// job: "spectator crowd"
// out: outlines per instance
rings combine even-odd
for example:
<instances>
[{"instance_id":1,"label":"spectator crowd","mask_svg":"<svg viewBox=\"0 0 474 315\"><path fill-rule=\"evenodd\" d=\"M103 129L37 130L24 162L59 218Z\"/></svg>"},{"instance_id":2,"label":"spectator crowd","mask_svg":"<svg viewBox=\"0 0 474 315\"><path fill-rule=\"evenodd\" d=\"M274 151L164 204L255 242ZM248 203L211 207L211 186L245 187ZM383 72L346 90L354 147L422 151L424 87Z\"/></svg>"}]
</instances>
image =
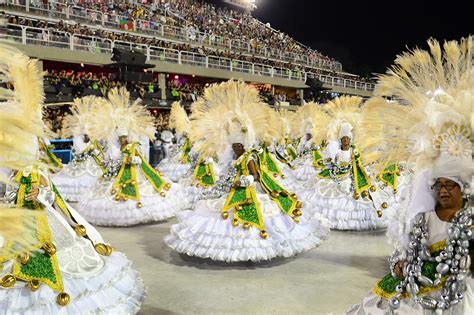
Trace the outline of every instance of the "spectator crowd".
<instances>
[{"instance_id":1,"label":"spectator crowd","mask_svg":"<svg viewBox=\"0 0 474 315\"><path fill-rule=\"evenodd\" d=\"M41 27L48 27L52 29L78 35L95 36L99 39L116 40L178 50L196 52L256 63L269 64L275 67L287 68L294 71L301 70L307 71L310 66L305 60L323 60L329 63L327 69L340 70L340 65L336 60L304 46L282 32L277 31L254 18L248 13L240 12L223 8L217 8L209 3L190 0L157 1L148 4L149 1L99 1L69 0L65 5L64 0L50 1L46 0L40 1L31 1L30 7L37 7L46 10L53 7L55 11L70 10L74 24L70 24L63 21L57 23L27 20L15 17L9 19L9 23ZM88 22L88 26L80 26L78 17L88 17L90 21L98 21L97 13L104 14L106 21L113 20L115 24L106 23L105 26L118 25L124 32L109 31L95 27ZM184 31L187 43L177 43L158 39L152 35L163 37L166 33L172 37L173 32L177 32L176 27ZM292 58L263 58L262 51L272 52L271 56L281 56L280 52ZM245 44L233 46L230 50L228 43L235 41ZM159 34L151 31L158 27L165 29ZM127 27L131 20L135 20L133 28ZM218 42L222 45L216 46L203 44ZM153 36L139 36L139 33L147 33ZM7 0L11 2L21 2L25 0Z\"/></svg>"}]
</instances>

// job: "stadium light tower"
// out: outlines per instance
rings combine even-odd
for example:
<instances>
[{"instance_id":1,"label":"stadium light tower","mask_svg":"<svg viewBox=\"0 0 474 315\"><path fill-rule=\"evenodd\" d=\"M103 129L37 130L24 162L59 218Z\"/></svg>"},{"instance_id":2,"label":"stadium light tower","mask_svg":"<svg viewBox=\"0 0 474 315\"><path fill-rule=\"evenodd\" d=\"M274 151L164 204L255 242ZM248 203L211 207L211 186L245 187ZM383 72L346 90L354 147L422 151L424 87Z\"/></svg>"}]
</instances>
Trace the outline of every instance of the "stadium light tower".
<instances>
[{"instance_id":1,"label":"stadium light tower","mask_svg":"<svg viewBox=\"0 0 474 315\"><path fill-rule=\"evenodd\" d=\"M256 0L223 0L224 3L227 3L238 7L244 9L248 11L252 11L256 9L257 8L256 4Z\"/></svg>"}]
</instances>

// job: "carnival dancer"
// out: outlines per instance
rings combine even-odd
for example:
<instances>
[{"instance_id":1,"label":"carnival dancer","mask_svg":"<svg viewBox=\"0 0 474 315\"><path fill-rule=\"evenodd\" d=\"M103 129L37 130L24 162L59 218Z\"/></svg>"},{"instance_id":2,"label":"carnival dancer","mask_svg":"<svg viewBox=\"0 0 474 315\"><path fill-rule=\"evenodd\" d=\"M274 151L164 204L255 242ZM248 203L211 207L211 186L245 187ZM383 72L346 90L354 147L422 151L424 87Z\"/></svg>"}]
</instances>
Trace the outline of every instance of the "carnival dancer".
<instances>
[{"instance_id":1,"label":"carnival dancer","mask_svg":"<svg viewBox=\"0 0 474 315\"><path fill-rule=\"evenodd\" d=\"M382 213L387 211L393 200L393 192L383 189L371 174L370 169L371 160L362 157L363 151L359 148L365 148L366 144L372 141L368 134L359 137L362 131L363 109L361 109L362 101L361 97L348 97L344 96L335 99L324 106L324 110L328 113L330 119L326 128L327 146L321 155L318 164L320 168L315 177L304 184L296 191L304 201L311 204L313 209L330 220L332 228L342 230L364 230L384 228L386 224L386 217ZM313 133L318 134L320 130ZM360 146L356 146L356 141Z\"/></svg>"},{"instance_id":2,"label":"carnival dancer","mask_svg":"<svg viewBox=\"0 0 474 315\"><path fill-rule=\"evenodd\" d=\"M41 109L44 97L42 72L38 69L37 60L31 60L15 49L0 42L1 76L13 85L14 91L0 88L0 117L8 117L15 120L14 128L2 129L8 126L2 118L0 146L9 150L2 151L0 166L9 168L13 171L3 202L11 203L10 214L17 214L17 218L13 217L12 225L24 224L21 230L25 233L19 238L12 238L10 233L4 234L4 228L0 232L0 264L2 268L0 272L0 312L4 314L55 314L86 313L97 314L107 312L126 314L137 314L144 296L143 284L137 273L130 268L130 263L124 255L113 250L112 246L103 241L99 233L62 199L51 182L47 169L56 167L38 161L40 148L38 138L45 135L33 131L42 130ZM18 123L21 119L29 125Z\"/></svg>"},{"instance_id":3,"label":"carnival dancer","mask_svg":"<svg viewBox=\"0 0 474 315\"><path fill-rule=\"evenodd\" d=\"M104 167L106 146L104 142L99 142L98 140L90 138L90 128L95 122L94 108L104 105L105 99L93 96L88 96L81 98L76 98L71 108L72 114L65 117L66 125L64 132L65 136L73 139L73 159L61 169L59 173L55 174L53 178L56 186L64 199L69 201L78 202L83 198L85 194L96 182L105 171Z\"/></svg>"},{"instance_id":4,"label":"carnival dancer","mask_svg":"<svg viewBox=\"0 0 474 315\"><path fill-rule=\"evenodd\" d=\"M214 188L204 193L204 198L198 201L194 211L185 211L177 215L180 222L171 227L171 234L165 238L165 242L176 251L192 256L227 262L270 260L275 257L289 257L318 246L328 233L329 229L325 220L307 220L301 203L294 194L283 188L267 171L259 157L258 150L254 146L262 140L268 125L267 111L259 99L258 92L244 83L235 81L230 81L212 86L205 92L204 100L199 107L192 109L202 113L196 119L191 138L201 152L215 151L223 170ZM203 141L198 143L194 139Z\"/></svg>"},{"instance_id":5,"label":"carnival dancer","mask_svg":"<svg viewBox=\"0 0 474 315\"><path fill-rule=\"evenodd\" d=\"M176 133L177 143L174 149L169 150L165 159L160 162L157 167L163 173L174 182L178 182L189 170L191 167L191 160L189 154L191 150L191 144L188 137L190 125L190 121L186 112L179 102L174 102L171 107L169 125L170 128L175 129Z\"/></svg>"},{"instance_id":6,"label":"carnival dancer","mask_svg":"<svg viewBox=\"0 0 474 315\"><path fill-rule=\"evenodd\" d=\"M298 189L305 183L315 178L317 173L321 170L323 157L321 145L325 144L326 136L321 136L326 128L329 117L327 113L321 109L321 105L314 103L307 103L296 112L291 122L287 121L286 124L292 124L292 127L285 127L291 131L295 138L300 139L297 148L297 157L292 163L294 170L285 182L294 190ZM291 153L291 147L288 147L289 151Z\"/></svg>"},{"instance_id":7,"label":"carnival dancer","mask_svg":"<svg viewBox=\"0 0 474 315\"><path fill-rule=\"evenodd\" d=\"M105 166L106 170L104 174L88 192L85 198L76 206L83 216L92 223L99 225L120 226L125 226L148 222L159 221L172 217L177 212L185 208L189 208L192 202L191 198L179 184L172 185L163 175L150 166L141 153L138 141L146 134L150 139L154 136L150 131L153 126L153 119L145 108L141 105L139 99L130 105L128 90L123 89L113 89L109 92L107 105L102 106L95 111L96 120L101 122L91 127L91 135L94 139L105 140L109 143L108 157Z\"/></svg>"},{"instance_id":8,"label":"carnival dancer","mask_svg":"<svg viewBox=\"0 0 474 315\"><path fill-rule=\"evenodd\" d=\"M390 118L384 122L374 120L373 124L384 130L385 141L391 144L391 149L375 152L382 155L381 160L392 162L399 160L414 162L415 178L410 197L390 217L388 236L395 249L389 260L391 273L381 279L363 303L352 308L348 314L384 314L388 313L405 314L474 314L474 302L472 270L473 244L472 209L470 203L470 183L472 179L472 109L474 105L474 80L471 63L472 51L472 39L463 39L459 42L445 42L443 47L435 40L428 40L430 51L416 50L403 54L397 58L396 65L380 78L375 91L375 95L391 97L409 105L409 111L401 111L392 103L379 105L378 113Z\"/></svg>"}]
</instances>

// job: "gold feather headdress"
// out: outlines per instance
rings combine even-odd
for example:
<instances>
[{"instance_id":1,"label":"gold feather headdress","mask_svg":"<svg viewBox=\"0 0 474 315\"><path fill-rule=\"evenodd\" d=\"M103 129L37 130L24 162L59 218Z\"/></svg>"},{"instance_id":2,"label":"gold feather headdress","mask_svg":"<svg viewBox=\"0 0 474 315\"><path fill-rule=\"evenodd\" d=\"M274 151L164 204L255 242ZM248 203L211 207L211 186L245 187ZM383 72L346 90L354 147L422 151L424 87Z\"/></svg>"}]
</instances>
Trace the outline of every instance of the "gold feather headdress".
<instances>
[{"instance_id":1,"label":"gold feather headdress","mask_svg":"<svg viewBox=\"0 0 474 315\"><path fill-rule=\"evenodd\" d=\"M292 134L297 138L303 137L308 133L312 134L312 141L319 144L322 140L326 139L326 129L330 118L328 114L323 109L319 104L312 102L306 104L299 108L293 118L293 130Z\"/></svg>"},{"instance_id":2,"label":"gold feather headdress","mask_svg":"<svg viewBox=\"0 0 474 315\"><path fill-rule=\"evenodd\" d=\"M280 117L282 122L282 126L284 130L285 137L287 137L294 138L293 129L295 128L291 125L293 125L295 114L296 113L288 110L280 110Z\"/></svg>"},{"instance_id":3,"label":"gold feather headdress","mask_svg":"<svg viewBox=\"0 0 474 315\"><path fill-rule=\"evenodd\" d=\"M130 93L124 88L113 88L108 94L108 98L106 103L99 106L94 111L95 123L90 127L91 137L95 139L104 139L108 141L116 141L119 135L128 135L131 141L138 141L145 136L150 139L154 139L154 134L155 128L154 123L154 119L145 107L141 103L140 98L130 104Z\"/></svg>"},{"instance_id":4,"label":"gold feather headdress","mask_svg":"<svg viewBox=\"0 0 474 315\"><path fill-rule=\"evenodd\" d=\"M242 143L246 149L251 147L263 140L268 124L268 112L265 106L261 101L258 95L258 91L243 82L231 80L208 87L204 92L203 97L193 104L192 109L190 140L196 144L195 150L207 157L217 156L219 158L223 155L225 150L234 142Z\"/></svg>"},{"instance_id":5,"label":"gold feather headdress","mask_svg":"<svg viewBox=\"0 0 474 315\"><path fill-rule=\"evenodd\" d=\"M376 131L382 131L380 137L392 148L384 151L382 160L392 162L402 161L415 162L415 171L431 170L433 177L462 177L469 182L472 171L472 134L471 124L474 105L474 75L471 64L472 52L472 38L446 42L442 46L434 39L428 41L429 51L415 49L398 56L393 67L384 75L380 76L375 92L376 96L391 97L409 106L403 107L379 100L379 105L375 111L373 107L371 117L367 117L364 123L371 124Z\"/></svg>"},{"instance_id":6,"label":"gold feather headdress","mask_svg":"<svg viewBox=\"0 0 474 315\"><path fill-rule=\"evenodd\" d=\"M357 136L358 126L360 124L361 110L360 106L362 105L363 101L362 97L352 96L341 96L334 99L325 104L322 108L329 114L329 120L327 126L327 136L328 140L339 141L343 135L352 135L351 138L355 138L359 142L359 137Z\"/></svg>"},{"instance_id":7,"label":"gold feather headdress","mask_svg":"<svg viewBox=\"0 0 474 315\"><path fill-rule=\"evenodd\" d=\"M0 161L0 166L6 168L18 170L37 162L37 156L38 150L37 137L43 137L44 133L44 126L42 120L42 106L44 99L43 80L43 76L37 64L37 60L31 59L16 49L3 42L0 42L0 77L2 81L12 84L13 89L0 87L0 151L2 154Z\"/></svg>"},{"instance_id":8,"label":"gold feather headdress","mask_svg":"<svg viewBox=\"0 0 474 315\"><path fill-rule=\"evenodd\" d=\"M18 50L10 46L5 41L0 41L0 77L2 81L12 84L13 89L0 87L0 182L10 183L6 173L10 170L19 170L33 164L39 164L37 160L37 138L45 135L41 118L41 111L44 97L43 92L43 77L36 60L30 59ZM36 221L44 218L44 212L34 211L18 208L12 205L5 205L0 201L0 237L4 243L15 240L16 247L7 246L2 248L0 256L7 257L15 257L36 242L36 238L30 232Z\"/></svg>"},{"instance_id":9,"label":"gold feather headdress","mask_svg":"<svg viewBox=\"0 0 474 315\"><path fill-rule=\"evenodd\" d=\"M283 143L285 139L286 132L285 131L284 121L280 113L273 109L268 106L265 106L265 110L267 111L268 120L267 129L263 131L264 133L263 140L267 145L271 145L274 142Z\"/></svg>"},{"instance_id":10,"label":"gold feather headdress","mask_svg":"<svg viewBox=\"0 0 474 315\"><path fill-rule=\"evenodd\" d=\"M94 96L87 96L75 99L71 108L72 115L65 116L65 128L63 133L65 137L73 137L91 133L90 132L91 126L97 123L95 112L96 108L103 106L106 101L102 98Z\"/></svg>"},{"instance_id":11,"label":"gold feather headdress","mask_svg":"<svg viewBox=\"0 0 474 315\"><path fill-rule=\"evenodd\" d=\"M172 106L171 107L169 121L169 126L170 128L174 128L178 134L189 133L190 129L190 120L185 110L180 104L179 102L173 102Z\"/></svg>"}]
</instances>

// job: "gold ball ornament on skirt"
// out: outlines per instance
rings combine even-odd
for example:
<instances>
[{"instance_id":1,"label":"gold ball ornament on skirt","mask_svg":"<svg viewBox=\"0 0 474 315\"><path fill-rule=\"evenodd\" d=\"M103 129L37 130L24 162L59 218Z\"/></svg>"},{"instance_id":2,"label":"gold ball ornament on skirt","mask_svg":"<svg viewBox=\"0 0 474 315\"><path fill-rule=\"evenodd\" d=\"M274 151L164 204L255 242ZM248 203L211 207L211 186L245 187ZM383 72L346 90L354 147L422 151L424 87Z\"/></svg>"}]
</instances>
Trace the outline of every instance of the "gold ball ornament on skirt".
<instances>
[{"instance_id":1,"label":"gold ball ornament on skirt","mask_svg":"<svg viewBox=\"0 0 474 315\"><path fill-rule=\"evenodd\" d=\"M362 193L362 197L365 198L367 198L369 194L368 193L365 189Z\"/></svg>"},{"instance_id":2,"label":"gold ball ornament on skirt","mask_svg":"<svg viewBox=\"0 0 474 315\"><path fill-rule=\"evenodd\" d=\"M36 279L34 279L28 282L29 289L30 288L33 292L38 290L40 287L40 282Z\"/></svg>"},{"instance_id":3,"label":"gold ball ornament on skirt","mask_svg":"<svg viewBox=\"0 0 474 315\"><path fill-rule=\"evenodd\" d=\"M372 185L370 188L371 193L372 192L375 192L376 191L376 187Z\"/></svg>"},{"instance_id":4,"label":"gold ball ornament on skirt","mask_svg":"<svg viewBox=\"0 0 474 315\"><path fill-rule=\"evenodd\" d=\"M74 228L75 231L78 236L83 237L87 235L87 233L86 228L82 225L76 225Z\"/></svg>"},{"instance_id":5,"label":"gold ball ornament on skirt","mask_svg":"<svg viewBox=\"0 0 474 315\"><path fill-rule=\"evenodd\" d=\"M113 250L111 246L106 244L100 243L99 243L94 246L94 247L97 253L98 253L103 256L109 256L112 254Z\"/></svg>"},{"instance_id":6,"label":"gold ball ornament on skirt","mask_svg":"<svg viewBox=\"0 0 474 315\"><path fill-rule=\"evenodd\" d=\"M10 274L6 274L6 275L2 277L1 283L2 287L6 288L10 288L11 287L16 283L16 279L14 275Z\"/></svg>"},{"instance_id":7,"label":"gold ball ornament on skirt","mask_svg":"<svg viewBox=\"0 0 474 315\"><path fill-rule=\"evenodd\" d=\"M383 209L387 209L388 207L388 203L387 202L383 202L381 206L382 206Z\"/></svg>"},{"instance_id":8,"label":"gold ball ornament on skirt","mask_svg":"<svg viewBox=\"0 0 474 315\"><path fill-rule=\"evenodd\" d=\"M260 237L264 239L266 239L268 237L268 233L264 230L263 229L260 233Z\"/></svg>"},{"instance_id":9,"label":"gold ball ornament on skirt","mask_svg":"<svg viewBox=\"0 0 474 315\"><path fill-rule=\"evenodd\" d=\"M381 210L377 210L377 215L380 219L381 218L383 213L382 212Z\"/></svg>"},{"instance_id":10,"label":"gold ball ornament on skirt","mask_svg":"<svg viewBox=\"0 0 474 315\"><path fill-rule=\"evenodd\" d=\"M232 224L235 228L236 227L240 224L239 223L238 219L234 218L232 222Z\"/></svg>"},{"instance_id":11,"label":"gold ball ornament on skirt","mask_svg":"<svg viewBox=\"0 0 474 315\"><path fill-rule=\"evenodd\" d=\"M56 300L57 304L61 306L67 306L70 302L70 295L64 292L59 294L58 293Z\"/></svg>"},{"instance_id":12,"label":"gold ball ornament on skirt","mask_svg":"<svg viewBox=\"0 0 474 315\"><path fill-rule=\"evenodd\" d=\"M251 225L249 224L251 223L246 222L243 224L243 228L247 230L248 229L249 229Z\"/></svg>"},{"instance_id":13,"label":"gold ball ornament on skirt","mask_svg":"<svg viewBox=\"0 0 474 315\"><path fill-rule=\"evenodd\" d=\"M18 260L21 264L25 265L29 263L31 260L31 255L27 252L25 252L19 255L18 256Z\"/></svg>"},{"instance_id":14,"label":"gold ball ornament on skirt","mask_svg":"<svg viewBox=\"0 0 474 315\"><path fill-rule=\"evenodd\" d=\"M137 208L142 208L143 206L141 202L138 202L136 205Z\"/></svg>"},{"instance_id":15,"label":"gold ball ornament on skirt","mask_svg":"<svg viewBox=\"0 0 474 315\"><path fill-rule=\"evenodd\" d=\"M221 213L221 215L224 220L228 219L229 215L230 214L226 211L225 211Z\"/></svg>"},{"instance_id":16,"label":"gold ball ornament on skirt","mask_svg":"<svg viewBox=\"0 0 474 315\"><path fill-rule=\"evenodd\" d=\"M56 248L54 244L50 243L45 243L42 248L46 253L50 256L54 255L56 252Z\"/></svg>"},{"instance_id":17,"label":"gold ball ornament on skirt","mask_svg":"<svg viewBox=\"0 0 474 315\"><path fill-rule=\"evenodd\" d=\"M296 217L298 217L302 216L302 211L298 209L294 209L296 210L293 210L292 214Z\"/></svg>"}]
</instances>

